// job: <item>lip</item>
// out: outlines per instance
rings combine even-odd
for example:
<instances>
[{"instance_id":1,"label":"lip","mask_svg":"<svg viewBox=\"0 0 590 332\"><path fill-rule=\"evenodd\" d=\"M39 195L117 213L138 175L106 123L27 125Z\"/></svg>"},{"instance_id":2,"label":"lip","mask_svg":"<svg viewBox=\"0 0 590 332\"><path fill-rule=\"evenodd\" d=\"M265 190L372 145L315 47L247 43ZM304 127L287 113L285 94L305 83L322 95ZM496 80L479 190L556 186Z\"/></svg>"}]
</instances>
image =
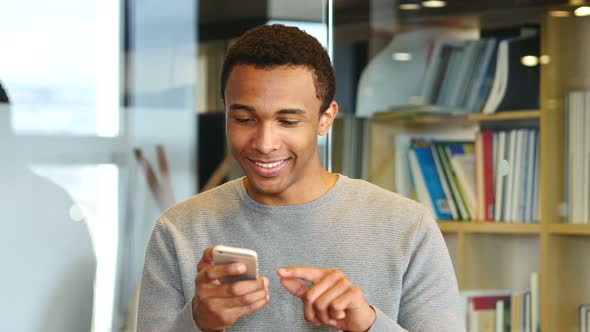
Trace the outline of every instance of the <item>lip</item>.
<instances>
[{"instance_id":1,"label":"lip","mask_svg":"<svg viewBox=\"0 0 590 332\"><path fill-rule=\"evenodd\" d=\"M280 159L271 161L267 161L248 159L249 163L256 174L262 177L270 178L275 177L281 174L282 170L290 163L291 158L284 159ZM281 162L280 164L274 167L270 168L264 168L256 163L272 163Z\"/></svg>"}]
</instances>

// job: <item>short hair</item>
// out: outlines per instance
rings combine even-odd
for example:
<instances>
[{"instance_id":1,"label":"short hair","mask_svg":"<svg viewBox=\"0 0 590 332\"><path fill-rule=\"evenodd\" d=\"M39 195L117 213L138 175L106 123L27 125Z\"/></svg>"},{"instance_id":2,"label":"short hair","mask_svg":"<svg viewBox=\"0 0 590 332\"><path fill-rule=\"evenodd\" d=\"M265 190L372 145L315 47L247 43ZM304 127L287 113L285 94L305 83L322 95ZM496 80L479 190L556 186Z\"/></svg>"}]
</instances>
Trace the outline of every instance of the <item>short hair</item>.
<instances>
[{"instance_id":1,"label":"short hair","mask_svg":"<svg viewBox=\"0 0 590 332\"><path fill-rule=\"evenodd\" d=\"M322 102L320 114L326 110L334 99L335 89L335 74L328 53L318 40L296 27L291 27L280 24L258 26L249 30L240 37L229 49L223 64L221 76L221 96L225 100L225 90L228 78L234 66L239 65L253 65L258 68L271 69L277 66L303 66L312 71L317 96Z\"/></svg>"}]
</instances>

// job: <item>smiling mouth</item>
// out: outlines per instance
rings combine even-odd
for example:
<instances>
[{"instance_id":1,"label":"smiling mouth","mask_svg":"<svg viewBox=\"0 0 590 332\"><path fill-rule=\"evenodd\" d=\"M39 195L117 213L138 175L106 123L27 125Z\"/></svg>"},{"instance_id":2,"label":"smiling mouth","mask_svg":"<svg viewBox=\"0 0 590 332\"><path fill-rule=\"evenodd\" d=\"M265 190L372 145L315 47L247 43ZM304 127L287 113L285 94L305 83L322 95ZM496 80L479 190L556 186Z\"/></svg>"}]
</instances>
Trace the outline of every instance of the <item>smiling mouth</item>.
<instances>
[{"instance_id":1,"label":"smiling mouth","mask_svg":"<svg viewBox=\"0 0 590 332\"><path fill-rule=\"evenodd\" d=\"M287 159L284 159L279 161L268 163L261 162L257 161L254 161L255 164L263 168L267 169L271 169L279 166L284 163Z\"/></svg>"}]
</instances>

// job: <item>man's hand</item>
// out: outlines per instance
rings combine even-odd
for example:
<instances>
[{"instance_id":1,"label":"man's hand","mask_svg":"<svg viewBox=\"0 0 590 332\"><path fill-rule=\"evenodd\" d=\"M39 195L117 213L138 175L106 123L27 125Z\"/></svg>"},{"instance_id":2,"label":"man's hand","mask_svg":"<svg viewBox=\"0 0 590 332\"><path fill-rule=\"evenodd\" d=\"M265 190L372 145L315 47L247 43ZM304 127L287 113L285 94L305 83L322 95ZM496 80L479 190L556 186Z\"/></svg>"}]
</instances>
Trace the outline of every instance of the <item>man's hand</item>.
<instances>
[{"instance_id":1,"label":"man's hand","mask_svg":"<svg viewBox=\"0 0 590 332\"><path fill-rule=\"evenodd\" d=\"M236 263L224 265L214 265L212 257L212 248L207 248L197 266L197 275L195 279L196 294L192 301L192 308L193 318L198 328L204 331L213 331L222 330L232 325L241 317L255 312L267 304L269 300L268 279L264 277L254 280L240 281L222 285L218 279L233 276L240 275L246 272L246 266L241 263Z\"/></svg>"},{"instance_id":2,"label":"man's hand","mask_svg":"<svg viewBox=\"0 0 590 332\"><path fill-rule=\"evenodd\" d=\"M368 331L376 319L376 313L368 303L360 289L352 284L340 270L322 269L307 267L286 267L277 271L283 286L292 294L302 300L304 307L304 314L306 320L316 325L326 325L335 329L351 331ZM312 285L309 289L301 280L310 281Z\"/></svg>"}]
</instances>

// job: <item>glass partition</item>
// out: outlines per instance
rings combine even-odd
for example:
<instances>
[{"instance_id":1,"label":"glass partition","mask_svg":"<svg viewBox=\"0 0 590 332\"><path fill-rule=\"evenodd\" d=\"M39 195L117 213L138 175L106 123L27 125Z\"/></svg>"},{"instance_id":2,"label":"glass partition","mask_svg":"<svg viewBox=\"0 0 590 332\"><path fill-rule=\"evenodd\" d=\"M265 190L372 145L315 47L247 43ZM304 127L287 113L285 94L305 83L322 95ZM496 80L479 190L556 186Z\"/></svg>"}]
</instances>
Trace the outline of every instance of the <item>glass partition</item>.
<instances>
[{"instance_id":1,"label":"glass partition","mask_svg":"<svg viewBox=\"0 0 590 332\"><path fill-rule=\"evenodd\" d=\"M275 22L298 26L311 33L329 48L329 1L259 1L249 5L241 1L176 1L172 3L131 0L109 1L84 1L60 0L48 2L27 0L0 4L0 86L0 207L4 216L0 254L5 267L0 277L0 309L8 318L3 323L3 329L25 331L134 331L138 285L142 271L145 247L156 218L164 209L197 193L226 155L223 125L210 133L200 129L205 122L203 115L221 111L218 79L221 62L229 44L246 30L260 24ZM224 176L225 180L241 175L235 165ZM327 165L326 141L320 141L323 161ZM201 158L200 153L212 146L218 149ZM202 161L212 161L213 166L208 173ZM222 157L218 161L211 157L216 153Z\"/></svg>"}]
</instances>

